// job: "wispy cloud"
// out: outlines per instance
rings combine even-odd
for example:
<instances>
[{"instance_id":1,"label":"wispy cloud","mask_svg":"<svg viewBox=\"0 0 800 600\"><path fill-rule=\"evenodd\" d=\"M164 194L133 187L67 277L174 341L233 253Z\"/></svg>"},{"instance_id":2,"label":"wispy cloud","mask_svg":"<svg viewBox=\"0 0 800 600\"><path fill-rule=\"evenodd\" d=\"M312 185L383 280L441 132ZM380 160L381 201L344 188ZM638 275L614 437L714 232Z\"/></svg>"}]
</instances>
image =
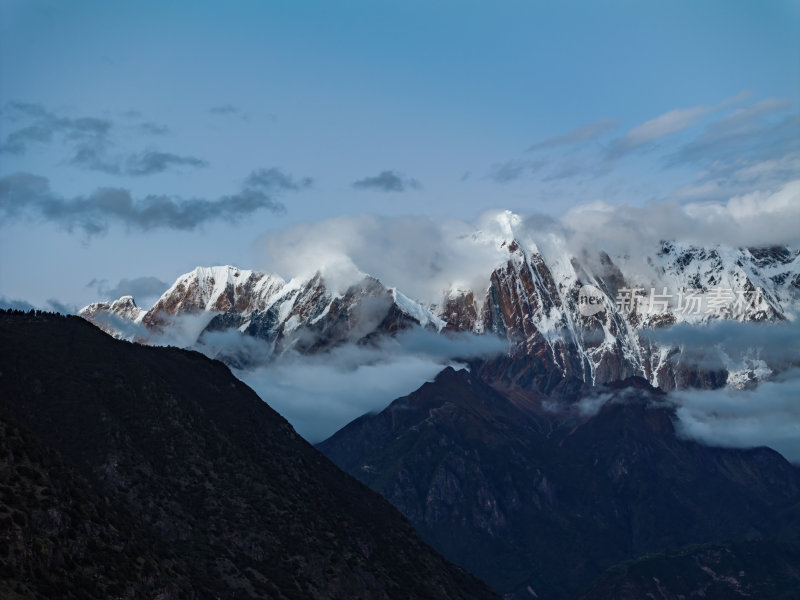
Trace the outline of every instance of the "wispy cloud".
<instances>
[{"instance_id":1,"label":"wispy cloud","mask_svg":"<svg viewBox=\"0 0 800 600\"><path fill-rule=\"evenodd\" d=\"M541 252L546 252L551 239L561 256L566 251L577 257L597 256L602 250L612 256L633 256L629 264L659 252L663 240L683 241L703 245L725 244L735 248L800 243L800 179L774 190L734 197L718 202L694 202L681 204L674 201L654 202L644 206L587 203L576 207L559 219L535 217L513 219L499 211L490 211L473 223L451 219L440 223L424 217L389 218L365 215L333 218L311 224L301 223L282 230L269 230L260 237L258 247L265 266L284 276L311 276L318 268L352 279L366 272L424 303L440 303L442 290L457 289L486 290L489 284L489 274L508 259L507 250L494 243L496 239L535 240Z\"/></svg>"},{"instance_id":2,"label":"wispy cloud","mask_svg":"<svg viewBox=\"0 0 800 600\"><path fill-rule=\"evenodd\" d=\"M0 308L15 310L26 311L26 312L34 309L35 308L32 304L28 302L23 300L6 298L5 296L0 296Z\"/></svg>"},{"instance_id":3,"label":"wispy cloud","mask_svg":"<svg viewBox=\"0 0 800 600\"><path fill-rule=\"evenodd\" d=\"M0 308L7 309L24 311L37 310L42 310L56 312L63 314L77 314L77 307L73 305L63 303L56 299L51 298L47 300L46 305L42 306L36 306L24 300L6 298L5 296L0 296Z\"/></svg>"},{"instance_id":4,"label":"wispy cloud","mask_svg":"<svg viewBox=\"0 0 800 600\"><path fill-rule=\"evenodd\" d=\"M712 164L720 160L731 161L742 157L742 153L762 159L783 156L789 151L800 151L800 114L786 114L792 103L781 99L768 99L738 110L709 124L700 135L683 145L667 156L667 166L673 166L690 163Z\"/></svg>"},{"instance_id":5,"label":"wispy cloud","mask_svg":"<svg viewBox=\"0 0 800 600\"><path fill-rule=\"evenodd\" d=\"M789 112L790 103L779 100L767 100L737 111L708 125L698 137L681 146L665 157L665 167L695 166L698 170L695 180L679 188L674 194L679 199L716 201L723 198L751 193L756 190L776 189L795 178L800 170L800 115Z\"/></svg>"},{"instance_id":6,"label":"wispy cloud","mask_svg":"<svg viewBox=\"0 0 800 600\"><path fill-rule=\"evenodd\" d=\"M209 164L204 160L190 156L181 156L170 153L149 150L147 151L129 156L125 163L125 173L131 175L139 176L160 173L172 167L188 166L198 168L207 166Z\"/></svg>"},{"instance_id":7,"label":"wispy cloud","mask_svg":"<svg viewBox=\"0 0 800 600\"><path fill-rule=\"evenodd\" d=\"M357 189L370 189L385 192L404 192L404 191L421 189L421 185L416 179L405 176L393 170L386 170L374 176L364 178L360 180L353 182L352 186Z\"/></svg>"},{"instance_id":8,"label":"wispy cloud","mask_svg":"<svg viewBox=\"0 0 800 600\"><path fill-rule=\"evenodd\" d=\"M705 106L696 106L683 109L675 109L643 123L631 129L623 136L612 141L609 146L607 151L609 158L618 158L633 151L649 145L665 137L687 129L697 124L698 120L712 112L715 107Z\"/></svg>"},{"instance_id":9,"label":"wispy cloud","mask_svg":"<svg viewBox=\"0 0 800 600\"><path fill-rule=\"evenodd\" d=\"M297 191L311 187L313 184L313 179L309 177L296 178L276 168L271 168L267 169L259 169L252 172L246 179L245 184L250 187L255 187L274 192L285 191Z\"/></svg>"},{"instance_id":10,"label":"wispy cloud","mask_svg":"<svg viewBox=\"0 0 800 600\"><path fill-rule=\"evenodd\" d=\"M514 159L492 165L489 172L489 178L499 183L508 183L540 172L549 162L544 159Z\"/></svg>"},{"instance_id":11,"label":"wispy cloud","mask_svg":"<svg viewBox=\"0 0 800 600\"><path fill-rule=\"evenodd\" d=\"M7 110L33 120L28 125L16 129L9 133L1 147L0 152L23 154L27 152L32 145L51 143L56 135L61 135L70 140L105 139L112 128L112 122L106 119L91 117L70 118L58 115L47 110L40 104L14 102L6 106Z\"/></svg>"},{"instance_id":12,"label":"wispy cloud","mask_svg":"<svg viewBox=\"0 0 800 600\"><path fill-rule=\"evenodd\" d=\"M209 108L209 113L217 115L227 115L236 114L240 112L239 108L230 104L225 104L219 105Z\"/></svg>"},{"instance_id":13,"label":"wispy cloud","mask_svg":"<svg viewBox=\"0 0 800 600\"><path fill-rule=\"evenodd\" d=\"M595 178L610 172L612 168L607 162L599 162L590 154L584 153L582 154L574 154L555 163L553 167L547 174L542 177L542 182L549 182L567 179L572 179Z\"/></svg>"},{"instance_id":14,"label":"wispy cloud","mask_svg":"<svg viewBox=\"0 0 800 600\"><path fill-rule=\"evenodd\" d=\"M159 296L168 288L168 284L152 276L145 276L131 279L125 278L121 279L116 285L109 287L107 279L92 279L86 286L95 289L100 296L112 300L124 296L132 296L137 300L147 299Z\"/></svg>"},{"instance_id":15,"label":"wispy cloud","mask_svg":"<svg viewBox=\"0 0 800 600\"><path fill-rule=\"evenodd\" d=\"M139 129L143 132L152 135L165 135L171 131L168 126L162 124L151 122L144 122L139 124Z\"/></svg>"},{"instance_id":16,"label":"wispy cloud","mask_svg":"<svg viewBox=\"0 0 800 600\"><path fill-rule=\"evenodd\" d=\"M36 144L51 144L57 137L73 147L67 163L73 166L114 175L145 176L160 173L173 168L187 167L196 168L206 167L208 163L204 159L151 149L135 153L113 152L112 136L114 125L111 120L92 117L69 118L47 110L42 105L26 103L11 103L8 107L12 114L28 119L29 123L12 131L0 147L0 151L16 154L25 154ZM165 135L169 130L166 126L151 122L139 123L136 129L149 135Z\"/></svg>"},{"instance_id":17,"label":"wispy cloud","mask_svg":"<svg viewBox=\"0 0 800 600\"><path fill-rule=\"evenodd\" d=\"M111 223L116 222L133 229L146 230L161 228L180 230L192 230L209 222L218 221L234 222L258 210L268 210L274 213L285 212L285 206L274 197L276 190L258 182L245 185L239 192L212 200L199 198L184 199L162 195L151 195L136 200L128 190L120 188L99 188L88 195L66 199L52 191L48 178L27 173L16 173L0 178L0 214L5 219L19 218L26 215L57 223L71 231L77 229L90 236L105 232Z\"/></svg>"},{"instance_id":18,"label":"wispy cloud","mask_svg":"<svg viewBox=\"0 0 800 600\"><path fill-rule=\"evenodd\" d=\"M653 200L669 199L679 202L704 200L718 202L753 193L774 193L796 178L800 161L800 115L793 111L796 102L780 98L770 98L745 104L749 94L742 93L713 104L673 109L632 127L626 132L607 141L599 139L618 127L618 120L604 119L538 142L528 149L537 153L535 158L520 157L491 165L487 176L499 184L523 179L548 184L547 194L552 198L567 189L572 196L593 194L602 198L618 192L622 184L628 195ZM645 153L654 171L681 168L684 172L671 189L658 189L669 184L654 181L641 182L641 162L634 164L633 159L640 160ZM616 183L605 178L602 189L594 182L608 176L615 176ZM685 170L695 168L694 180L688 180Z\"/></svg>"},{"instance_id":19,"label":"wispy cloud","mask_svg":"<svg viewBox=\"0 0 800 600\"><path fill-rule=\"evenodd\" d=\"M91 142L83 142L75 146L73 156L69 159L69 164L91 170L117 175L122 172L120 165L116 162L109 160L106 155L107 140L99 139Z\"/></svg>"},{"instance_id":20,"label":"wispy cloud","mask_svg":"<svg viewBox=\"0 0 800 600\"><path fill-rule=\"evenodd\" d=\"M619 125L619 121L615 119L605 119L582 126L572 130L564 134L545 139L530 146L530 151L552 148L569 145L597 138L616 129Z\"/></svg>"},{"instance_id":21,"label":"wispy cloud","mask_svg":"<svg viewBox=\"0 0 800 600\"><path fill-rule=\"evenodd\" d=\"M117 175L144 176L165 172L170 169L182 167L203 168L208 166L207 161L193 156L182 156L171 153L152 150L131 154L127 156L109 157L106 149L108 144L103 140L97 140L90 143L82 143L76 146L74 154L69 162L73 165L87 169Z\"/></svg>"}]
</instances>

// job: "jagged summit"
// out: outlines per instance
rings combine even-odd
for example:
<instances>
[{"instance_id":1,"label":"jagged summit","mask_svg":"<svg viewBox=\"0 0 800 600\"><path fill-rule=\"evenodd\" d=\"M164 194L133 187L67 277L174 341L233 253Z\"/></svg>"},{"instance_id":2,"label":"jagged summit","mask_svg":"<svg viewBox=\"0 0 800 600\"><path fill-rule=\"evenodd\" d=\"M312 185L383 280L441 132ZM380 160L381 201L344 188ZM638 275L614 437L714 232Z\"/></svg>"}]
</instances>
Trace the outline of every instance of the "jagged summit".
<instances>
[{"instance_id":1,"label":"jagged summit","mask_svg":"<svg viewBox=\"0 0 800 600\"><path fill-rule=\"evenodd\" d=\"M175 282L158 300L148 312L144 323L157 324L166 316L171 316L202 311L217 312L235 312L245 315L267 307L269 303L286 285L285 281L277 275L257 271L245 270L232 266L216 266L212 267L197 267L192 271L179 277Z\"/></svg>"}]
</instances>

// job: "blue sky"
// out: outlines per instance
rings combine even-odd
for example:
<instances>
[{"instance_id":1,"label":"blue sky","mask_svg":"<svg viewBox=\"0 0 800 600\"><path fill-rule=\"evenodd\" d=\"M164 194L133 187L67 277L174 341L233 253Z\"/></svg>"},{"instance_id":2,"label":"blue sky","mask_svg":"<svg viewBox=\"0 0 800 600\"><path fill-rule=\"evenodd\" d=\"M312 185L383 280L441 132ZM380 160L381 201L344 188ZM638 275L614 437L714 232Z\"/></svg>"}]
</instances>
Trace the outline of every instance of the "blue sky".
<instances>
[{"instance_id":1,"label":"blue sky","mask_svg":"<svg viewBox=\"0 0 800 600\"><path fill-rule=\"evenodd\" d=\"M74 307L126 288L118 282L148 277L167 283L197 265L224 264L270 269L257 241L266 233L346 215L423 216L472 222L485 211L499 208L556 217L587 203L642 206L662 202L727 202L731 198L776 192L799 178L800 2L794 1L378 2L55 2L2 0L0 14L0 298L46 306L49 298Z\"/></svg>"}]
</instances>

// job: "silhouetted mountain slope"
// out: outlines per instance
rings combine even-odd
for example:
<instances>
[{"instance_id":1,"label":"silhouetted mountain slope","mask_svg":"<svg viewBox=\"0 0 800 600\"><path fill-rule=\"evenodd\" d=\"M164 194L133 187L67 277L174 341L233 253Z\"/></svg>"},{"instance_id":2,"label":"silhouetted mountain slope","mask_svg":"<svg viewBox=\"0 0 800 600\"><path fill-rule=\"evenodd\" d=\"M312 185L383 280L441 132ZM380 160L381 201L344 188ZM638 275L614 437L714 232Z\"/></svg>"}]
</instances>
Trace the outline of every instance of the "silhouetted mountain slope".
<instances>
[{"instance_id":1,"label":"silhouetted mountain slope","mask_svg":"<svg viewBox=\"0 0 800 600\"><path fill-rule=\"evenodd\" d=\"M317 446L335 462L384 495L413 522L426 540L450 559L484 579L499 592L519 598L532 597L530 589L542 598L568 598L615 563L673 547L731 539L761 538L779 533L789 521L784 511L800 500L800 471L771 449L742 450L711 448L677 437L673 428L672 411L659 392L637 377L608 387L603 393L553 407L546 399L529 396L511 400L466 371L447 370L412 394L397 400L381 413L358 419ZM597 414L589 418L594 403Z\"/></svg>"},{"instance_id":2,"label":"silhouetted mountain slope","mask_svg":"<svg viewBox=\"0 0 800 600\"><path fill-rule=\"evenodd\" d=\"M111 595L138 597L163 584L162 597L288 598L494 598L482 583L450 564L425 545L407 521L382 498L342 472L295 434L291 427L221 364L196 353L170 348L150 348L114 340L80 318L0 313L0 396L9 428L29 430L37 439L15 433L7 439L15 457L24 457L23 470L5 454L3 494L11 493L12 517L2 521L7 556L25 569L4 570L3 593L17 585L38 586L35 568L50 568L65 556L79 556L84 574L71 578L56 568L46 588L39 596L85 596L82 576ZM18 501L19 494L45 496L39 505ZM39 543L23 543L25 557L18 557L19 539L39 539ZM70 515L61 525L48 525L54 514ZM37 493L39 477L50 494ZM174 566L160 560L174 555Z\"/></svg>"},{"instance_id":3,"label":"silhouetted mountain slope","mask_svg":"<svg viewBox=\"0 0 800 600\"><path fill-rule=\"evenodd\" d=\"M40 597L86 598L135 597L188 597L192 591L186 563L175 555L118 502L105 495L61 460L58 453L44 446L33 436L0 416L0 507L0 551L2 570L0 574L0 594L5 599Z\"/></svg>"}]
</instances>

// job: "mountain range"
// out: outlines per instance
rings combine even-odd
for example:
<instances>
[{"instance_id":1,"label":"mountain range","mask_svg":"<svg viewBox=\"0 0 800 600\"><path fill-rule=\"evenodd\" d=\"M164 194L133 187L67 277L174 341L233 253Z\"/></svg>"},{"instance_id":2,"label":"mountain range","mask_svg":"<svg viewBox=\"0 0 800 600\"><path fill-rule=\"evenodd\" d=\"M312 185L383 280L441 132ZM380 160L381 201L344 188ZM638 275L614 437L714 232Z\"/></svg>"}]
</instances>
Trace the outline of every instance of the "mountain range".
<instances>
[{"instance_id":1,"label":"mountain range","mask_svg":"<svg viewBox=\"0 0 800 600\"><path fill-rule=\"evenodd\" d=\"M743 386L767 372L762 361L730 359L714 368L700 368L681 357L680 348L652 337L650 332L675 324L701 325L728 319L743 322L794 320L800 306L800 251L786 247L739 249L717 245L706 247L663 241L655 254L635 258L582 250L579 256L550 234L537 242L516 234L516 216L506 212L499 216L502 234L473 233L476 250L489 246L498 256L494 269L486 273L484 289L447 288L436 302L417 301L363 272L355 281L331 281L323 267L311 277L285 280L274 274L225 266L197 268L179 278L147 311L138 307L132 297L91 304L80 311L80 315L118 337L149 343L167 342L185 346L202 345L204 333L231 329L263 343L259 361L290 351L305 353L326 351L345 343L364 343L408 329L421 328L446 335L461 332L498 336L509 344L506 355L486 361L481 367L483 379L499 386L549 393L574 380L596 385L638 376L664 391L685 387ZM580 303L585 289L596 291L603 309L590 315ZM245 366L240 357L221 354L217 357L235 366Z\"/></svg>"}]
</instances>

